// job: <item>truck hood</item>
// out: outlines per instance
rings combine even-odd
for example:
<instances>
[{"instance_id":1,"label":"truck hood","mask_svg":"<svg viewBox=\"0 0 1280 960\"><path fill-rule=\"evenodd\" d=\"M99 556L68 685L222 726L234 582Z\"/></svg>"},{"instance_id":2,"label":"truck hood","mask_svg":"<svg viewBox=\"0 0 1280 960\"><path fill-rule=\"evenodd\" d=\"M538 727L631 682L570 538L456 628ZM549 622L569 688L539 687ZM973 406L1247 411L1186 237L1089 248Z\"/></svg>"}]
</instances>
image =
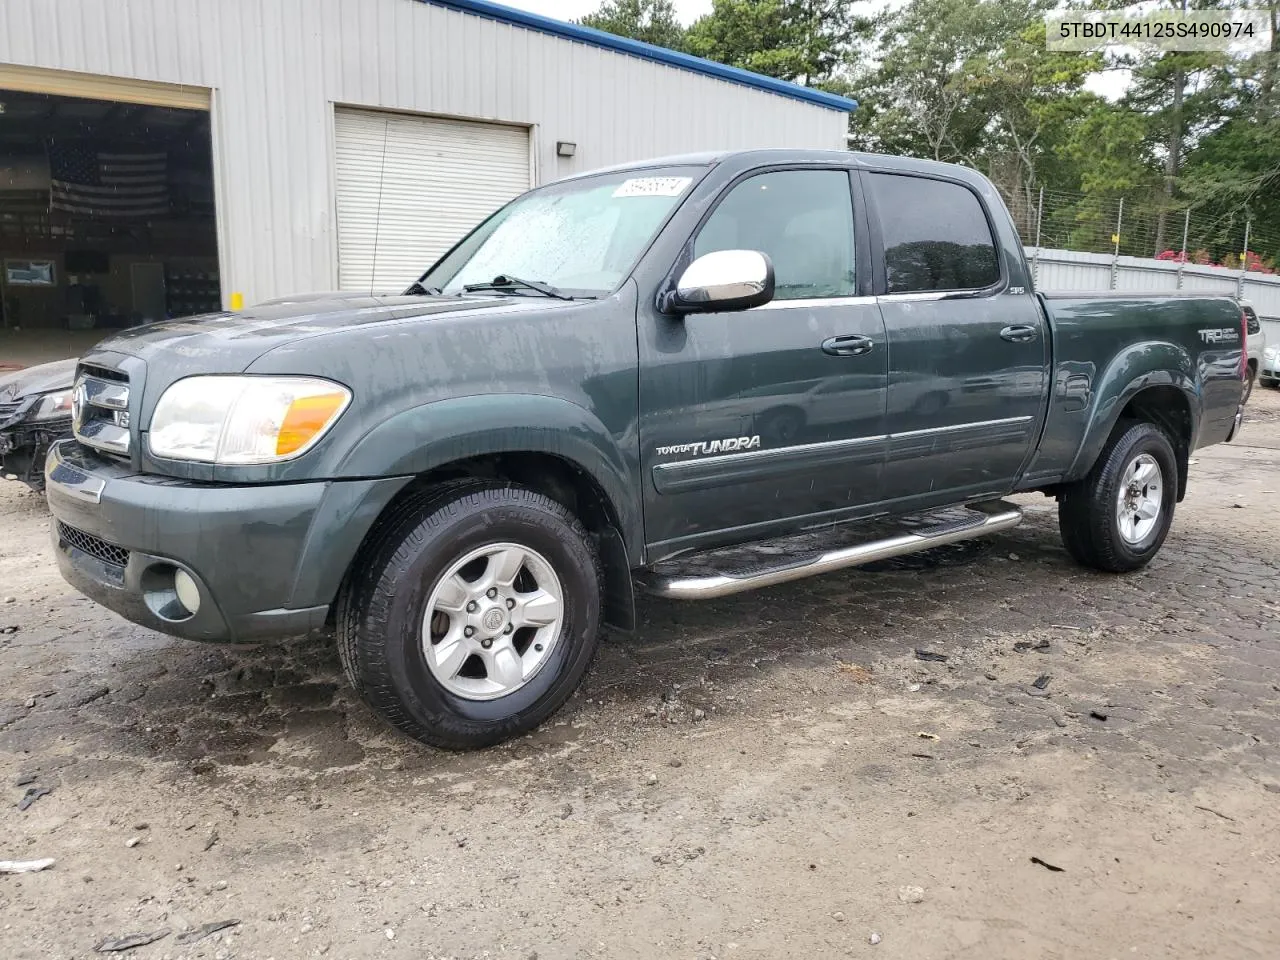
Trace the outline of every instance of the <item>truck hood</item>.
<instances>
[{"instance_id":1,"label":"truck hood","mask_svg":"<svg viewBox=\"0 0 1280 960\"><path fill-rule=\"evenodd\" d=\"M36 365L14 372L0 375L0 403L8 403L30 395L39 394L60 389L69 389L73 383L77 362L75 358Z\"/></svg>"},{"instance_id":2,"label":"truck hood","mask_svg":"<svg viewBox=\"0 0 1280 960\"><path fill-rule=\"evenodd\" d=\"M548 301L539 297L511 296L411 296L379 297L366 294L333 294L317 299L302 295L262 304L237 313L218 313L153 323L132 328L101 342L83 359L92 363L96 355L136 357L149 365L153 359L176 378L190 373L240 372L265 353L284 344L337 331L408 319L423 319L499 309L545 308Z\"/></svg>"},{"instance_id":3,"label":"truck hood","mask_svg":"<svg viewBox=\"0 0 1280 960\"><path fill-rule=\"evenodd\" d=\"M314 303L320 301L368 299L369 298L383 299L401 296L404 291L399 289L395 290L387 289L367 292L339 291L311 292L279 297L263 301L257 306L262 307L301 303Z\"/></svg>"}]
</instances>

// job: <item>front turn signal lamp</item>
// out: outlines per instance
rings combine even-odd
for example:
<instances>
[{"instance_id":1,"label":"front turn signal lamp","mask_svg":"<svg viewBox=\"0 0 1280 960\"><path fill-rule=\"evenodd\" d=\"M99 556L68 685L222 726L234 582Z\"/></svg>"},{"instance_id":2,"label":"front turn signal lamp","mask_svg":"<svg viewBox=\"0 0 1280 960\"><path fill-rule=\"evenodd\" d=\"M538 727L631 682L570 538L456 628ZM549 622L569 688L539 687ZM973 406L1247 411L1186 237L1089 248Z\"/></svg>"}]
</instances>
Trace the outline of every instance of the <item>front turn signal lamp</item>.
<instances>
[{"instance_id":1,"label":"front turn signal lamp","mask_svg":"<svg viewBox=\"0 0 1280 960\"><path fill-rule=\"evenodd\" d=\"M242 375L234 376L193 376L175 382L163 393L152 418L149 436L150 451L155 457L230 465L271 463L293 459L308 451L326 434L351 402L352 392L343 385L324 379L307 377Z\"/></svg>"}]
</instances>

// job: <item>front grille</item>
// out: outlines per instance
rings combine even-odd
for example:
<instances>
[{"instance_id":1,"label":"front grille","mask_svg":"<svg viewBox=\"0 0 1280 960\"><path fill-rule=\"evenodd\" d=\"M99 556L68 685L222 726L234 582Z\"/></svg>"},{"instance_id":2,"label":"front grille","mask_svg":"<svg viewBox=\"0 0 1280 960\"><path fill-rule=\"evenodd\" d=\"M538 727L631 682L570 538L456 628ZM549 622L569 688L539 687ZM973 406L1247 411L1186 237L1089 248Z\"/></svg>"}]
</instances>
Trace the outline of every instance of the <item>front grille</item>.
<instances>
[{"instance_id":1,"label":"front grille","mask_svg":"<svg viewBox=\"0 0 1280 960\"><path fill-rule=\"evenodd\" d=\"M10 402L0 402L0 425L9 420L17 411L21 405L21 401L14 401Z\"/></svg>"},{"instance_id":2,"label":"front grille","mask_svg":"<svg viewBox=\"0 0 1280 960\"><path fill-rule=\"evenodd\" d=\"M85 532L58 521L57 527L60 541L65 544L98 559L107 564L122 568L126 566L129 556L129 551Z\"/></svg>"},{"instance_id":3,"label":"front grille","mask_svg":"<svg viewBox=\"0 0 1280 960\"><path fill-rule=\"evenodd\" d=\"M128 374L95 365L81 364L78 371L73 404L75 416L74 431L76 438L82 443L97 450L119 457L128 457L130 450L130 390Z\"/></svg>"}]
</instances>

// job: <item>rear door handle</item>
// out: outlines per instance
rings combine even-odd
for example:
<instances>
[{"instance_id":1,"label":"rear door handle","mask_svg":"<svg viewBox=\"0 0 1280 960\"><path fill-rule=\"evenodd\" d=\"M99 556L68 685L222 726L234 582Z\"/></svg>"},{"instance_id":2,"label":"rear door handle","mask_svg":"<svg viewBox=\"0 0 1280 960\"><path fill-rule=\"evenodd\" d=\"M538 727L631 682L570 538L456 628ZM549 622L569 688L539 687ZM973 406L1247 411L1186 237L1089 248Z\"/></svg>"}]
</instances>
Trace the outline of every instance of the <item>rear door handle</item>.
<instances>
[{"instance_id":1,"label":"rear door handle","mask_svg":"<svg viewBox=\"0 0 1280 960\"><path fill-rule=\"evenodd\" d=\"M1000 334L1001 338L1009 342L1022 343L1034 341L1037 336L1037 330L1035 327L1026 325L1014 325L1003 328Z\"/></svg>"},{"instance_id":2,"label":"rear door handle","mask_svg":"<svg viewBox=\"0 0 1280 960\"><path fill-rule=\"evenodd\" d=\"M829 338L822 343L822 350L829 355L838 356L856 356L865 354L873 350L874 342L867 336L840 336Z\"/></svg>"}]
</instances>

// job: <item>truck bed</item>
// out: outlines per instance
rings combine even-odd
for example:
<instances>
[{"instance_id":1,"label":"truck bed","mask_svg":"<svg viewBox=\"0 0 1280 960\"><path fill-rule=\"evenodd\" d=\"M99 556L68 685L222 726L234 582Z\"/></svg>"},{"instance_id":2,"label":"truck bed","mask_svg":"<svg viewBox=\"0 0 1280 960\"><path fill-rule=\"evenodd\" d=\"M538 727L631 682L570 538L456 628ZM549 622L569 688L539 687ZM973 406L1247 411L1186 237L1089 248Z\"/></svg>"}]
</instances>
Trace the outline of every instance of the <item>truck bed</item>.
<instances>
[{"instance_id":1,"label":"truck bed","mask_svg":"<svg viewBox=\"0 0 1280 960\"><path fill-rule=\"evenodd\" d=\"M1163 395L1168 417L1190 417L1192 440L1186 454L1204 445L1225 441L1231 433L1242 394L1242 352L1244 347L1240 307L1228 296L1205 294L1142 294L1110 291L1094 292L1042 292L1039 297L1049 319L1053 373L1046 421L1040 445L1018 488L1027 490L1078 477L1088 469L1106 436L1091 427L1114 418L1127 399L1145 387L1160 386L1170 388Z\"/></svg>"}]
</instances>

